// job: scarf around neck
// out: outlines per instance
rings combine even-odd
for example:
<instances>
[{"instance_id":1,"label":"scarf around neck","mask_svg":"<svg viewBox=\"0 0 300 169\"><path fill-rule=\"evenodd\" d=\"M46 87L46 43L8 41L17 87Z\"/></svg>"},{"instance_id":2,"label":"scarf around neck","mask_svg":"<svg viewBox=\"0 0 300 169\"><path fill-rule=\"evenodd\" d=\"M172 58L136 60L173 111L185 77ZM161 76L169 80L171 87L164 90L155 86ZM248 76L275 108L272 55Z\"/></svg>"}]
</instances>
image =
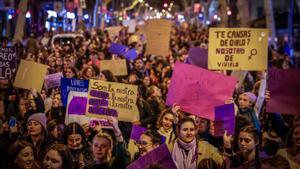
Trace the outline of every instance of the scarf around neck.
<instances>
[{"instance_id":1,"label":"scarf around neck","mask_svg":"<svg viewBox=\"0 0 300 169\"><path fill-rule=\"evenodd\" d=\"M176 164L178 169L196 169L196 164L197 156L196 158L197 152L197 142L195 138L191 143L186 143L179 139L174 143L174 147L172 153L172 157Z\"/></svg>"}]
</instances>

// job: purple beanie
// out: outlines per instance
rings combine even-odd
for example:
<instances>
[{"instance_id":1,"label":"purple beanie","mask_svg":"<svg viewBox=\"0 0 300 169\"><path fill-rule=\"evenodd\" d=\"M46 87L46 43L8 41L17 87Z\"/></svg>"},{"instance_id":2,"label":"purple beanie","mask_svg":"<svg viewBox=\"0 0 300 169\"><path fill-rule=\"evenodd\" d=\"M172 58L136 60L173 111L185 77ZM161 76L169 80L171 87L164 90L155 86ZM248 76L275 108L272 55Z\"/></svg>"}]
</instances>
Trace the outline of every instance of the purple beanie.
<instances>
[{"instance_id":1,"label":"purple beanie","mask_svg":"<svg viewBox=\"0 0 300 169\"><path fill-rule=\"evenodd\" d=\"M31 115L28 119L27 123L31 120L33 120L39 122L45 130L46 132L47 128L47 118L45 114L43 113L38 113Z\"/></svg>"},{"instance_id":2,"label":"purple beanie","mask_svg":"<svg viewBox=\"0 0 300 169\"><path fill-rule=\"evenodd\" d=\"M256 95L251 92L247 92L243 93L243 94L247 95L251 103L255 103L256 99L257 99Z\"/></svg>"}]
</instances>

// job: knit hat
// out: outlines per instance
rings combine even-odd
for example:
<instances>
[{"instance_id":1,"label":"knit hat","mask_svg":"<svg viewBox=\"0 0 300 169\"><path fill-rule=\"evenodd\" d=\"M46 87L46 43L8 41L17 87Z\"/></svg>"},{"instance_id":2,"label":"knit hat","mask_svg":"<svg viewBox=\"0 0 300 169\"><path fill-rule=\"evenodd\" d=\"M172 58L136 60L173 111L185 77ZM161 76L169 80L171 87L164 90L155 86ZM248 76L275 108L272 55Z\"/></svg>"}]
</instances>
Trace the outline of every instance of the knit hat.
<instances>
[{"instance_id":1,"label":"knit hat","mask_svg":"<svg viewBox=\"0 0 300 169\"><path fill-rule=\"evenodd\" d=\"M43 113L36 113L32 115L28 118L27 124L30 120L34 120L40 123L45 130L46 132L47 128L47 118L45 114Z\"/></svg>"},{"instance_id":2,"label":"knit hat","mask_svg":"<svg viewBox=\"0 0 300 169\"><path fill-rule=\"evenodd\" d=\"M255 103L256 99L257 99L256 95L251 92L247 92L243 93L243 94L247 95L251 103Z\"/></svg>"}]
</instances>

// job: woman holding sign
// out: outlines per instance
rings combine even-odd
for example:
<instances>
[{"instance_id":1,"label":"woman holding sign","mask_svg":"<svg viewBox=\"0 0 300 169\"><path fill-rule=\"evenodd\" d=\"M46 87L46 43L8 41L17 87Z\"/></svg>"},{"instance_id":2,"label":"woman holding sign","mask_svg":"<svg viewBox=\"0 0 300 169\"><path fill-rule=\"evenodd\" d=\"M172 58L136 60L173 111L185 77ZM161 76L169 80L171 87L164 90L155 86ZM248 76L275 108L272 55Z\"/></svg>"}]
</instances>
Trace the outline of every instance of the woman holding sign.
<instances>
[{"instance_id":1,"label":"woman holding sign","mask_svg":"<svg viewBox=\"0 0 300 169\"><path fill-rule=\"evenodd\" d=\"M100 132L94 136L92 143L92 148L93 162L85 166L84 169L117 169L125 169L127 165L130 161L130 155L128 151L126 149L126 144L121 132L121 131L118 126L118 120L112 117L108 119L109 124L112 126L116 139L116 144L113 140L111 135L107 133L103 132L100 131ZM115 150L116 148L115 154L113 154L113 150L115 146Z\"/></svg>"},{"instance_id":2,"label":"woman holding sign","mask_svg":"<svg viewBox=\"0 0 300 169\"><path fill-rule=\"evenodd\" d=\"M253 126L251 125L247 125L242 128L239 133L237 139L238 143L239 151L235 153L233 152L231 142L232 144L232 137L227 135L226 131L224 135L224 140L225 156L227 156L226 163L226 168L243 168L254 169L259 168L261 167L261 163L260 159L264 157L265 155L259 151L259 142L260 142L258 130Z\"/></svg>"},{"instance_id":3,"label":"woman holding sign","mask_svg":"<svg viewBox=\"0 0 300 169\"><path fill-rule=\"evenodd\" d=\"M177 131L178 137L175 141L171 153L172 151L172 157L178 169L196 169L197 166L202 160L207 159L211 159L215 161L219 167L221 167L223 163L223 158L222 156L215 147L208 143L208 142L200 140L198 141L196 138L196 126L195 122L192 118L186 117L185 117L178 122Z\"/></svg>"}]
</instances>

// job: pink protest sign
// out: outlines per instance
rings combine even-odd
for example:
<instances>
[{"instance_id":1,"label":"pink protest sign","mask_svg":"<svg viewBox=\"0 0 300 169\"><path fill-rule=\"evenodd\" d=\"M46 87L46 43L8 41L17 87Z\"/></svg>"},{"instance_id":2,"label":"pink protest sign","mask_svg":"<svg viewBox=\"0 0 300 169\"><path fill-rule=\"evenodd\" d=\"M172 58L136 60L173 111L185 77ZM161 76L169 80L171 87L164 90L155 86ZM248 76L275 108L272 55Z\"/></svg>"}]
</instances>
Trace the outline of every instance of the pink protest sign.
<instances>
[{"instance_id":1,"label":"pink protest sign","mask_svg":"<svg viewBox=\"0 0 300 169\"><path fill-rule=\"evenodd\" d=\"M300 114L300 106L299 102L300 98L300 71L292 70L288 70L270 69L268 72L268 89L270 92L271 97L269 102L267 102L267 112L277 112L285 114Z\"/></svg>"},{"instance_id":2,"label":"pink protest sign","mask_svg":"<svg viewBox=\"0 0 300 169\"><path fill-rule=\"evenodd\" d=\"M215 106L222 105L228 98L232 97L233 93L236 83L236 79L232 77L227 76L214 72L209 71L199 67L178 62L176 62L172 77L171 82L167 96L166 105L171 106L175 103L180 106L182 110L193 114L197 116L213 120L215 119L214 110Z\"/></svg>"}]
</instances>

